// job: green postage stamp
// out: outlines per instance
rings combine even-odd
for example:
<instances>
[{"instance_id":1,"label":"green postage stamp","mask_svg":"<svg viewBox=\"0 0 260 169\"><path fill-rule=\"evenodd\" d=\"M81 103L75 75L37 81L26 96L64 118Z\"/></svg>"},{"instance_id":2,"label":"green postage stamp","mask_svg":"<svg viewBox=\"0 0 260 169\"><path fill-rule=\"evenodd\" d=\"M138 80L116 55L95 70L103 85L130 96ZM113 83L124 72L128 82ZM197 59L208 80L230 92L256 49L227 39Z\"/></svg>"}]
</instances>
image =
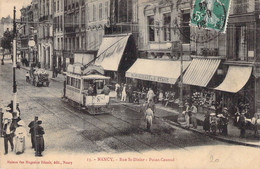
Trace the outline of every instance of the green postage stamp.
<instances>
[{"instance_id":1,"label":"green postage stamp","mask_svg":"<svg viewBox=\"0 0 260 169\"><path fill-rule=\"evenodd\" d=\"M196 26L201 28L210 29L223 33L225 33L226 29L227 22L229 14L229 10L231 2L231 0L195 0L194 7L193 5L193 10L190 22L191 26Z\"/></svg>"}]
</instances>

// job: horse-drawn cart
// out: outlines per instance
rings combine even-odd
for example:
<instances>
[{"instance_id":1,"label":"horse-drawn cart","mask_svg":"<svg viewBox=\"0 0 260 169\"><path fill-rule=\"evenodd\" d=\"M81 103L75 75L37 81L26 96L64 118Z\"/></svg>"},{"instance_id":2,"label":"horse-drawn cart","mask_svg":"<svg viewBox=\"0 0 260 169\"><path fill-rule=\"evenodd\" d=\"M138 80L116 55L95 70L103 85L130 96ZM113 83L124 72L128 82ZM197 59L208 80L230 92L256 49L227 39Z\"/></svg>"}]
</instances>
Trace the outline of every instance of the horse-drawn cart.
<instances>
[{"instance_id":1,"label":"horse-drawn cart","mask_svg":"<svg viewBox=\"0 0 260 169\"><path fill-rule=\"evenodd\" d=\"M31 84L37 87L41 85L41 86L46 85L48 87L50 82L49 79L49 74L43 69L31 69L30 71L30 75L29 80Z\"/></svg>"}]
</instances>

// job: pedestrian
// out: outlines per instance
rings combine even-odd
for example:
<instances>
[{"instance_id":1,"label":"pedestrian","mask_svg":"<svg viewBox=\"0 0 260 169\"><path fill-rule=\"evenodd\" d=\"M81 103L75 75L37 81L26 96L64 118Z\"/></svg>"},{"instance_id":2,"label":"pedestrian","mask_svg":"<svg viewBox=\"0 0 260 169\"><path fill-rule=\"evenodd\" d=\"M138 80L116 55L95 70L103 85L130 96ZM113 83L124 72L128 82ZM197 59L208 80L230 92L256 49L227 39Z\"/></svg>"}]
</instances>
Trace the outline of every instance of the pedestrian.
<instances>
[{"instance_id":1,"label":"pedestrian","mask_svg":"<svg viewBox=\"0 0 260 169\"><path fill-rule=\"evenodd\" d=\"M197 114L197 108L192 102L191 108L190 106L191 117L191 121L193 128L197 129L197 116L196 118Z\"/></svg>"},{"instance_id":2,"label":"pedestrian","mask_svg":"<svg viewBox=\"0 0 260 169\"><path fill-rule=\"evenodd\" d=\"M130 83L128 90L128 94L127 94L129 99L129 103L132 103L133 101L133 87Z\"/></svg>"},{"instance_id":3,"label":"pedestrian","mask_svg":"<svg viewBox=\"0 0 260 169\"><path fill-rule=\"evenodd\" d=\"M115 90L117 98L120 98L120 86L117 82L115 85Z\"/></svg>"},{"instance_id":4,"label":"pedestrian","mask_svg":"<svg viewBox=\"0 0 260 169\"><path fill-rule=\"evenodd\" d=\"M36 156L42 156L42 152L43 152L45 148L44 144L44 140L43 136L45 133L43 127L41 126L42 122L43 121L39 120L36 123L36 124L35 128L36 126L35 132L36 140L35 144L36 142L35 148L36 146L35 152L36 150L35 155Z\"/></svg>"},{"instance_id":5,"label":"pedestrian","mask_svg":"<svg viewBox=\"0 0 260 169\"><path fill-rule=\"evenodd\" d=\"M223 109L223 113L222 124L223 124L222 129L222 134L226 136L228 135L228 127L227 129L228 123L228 110L226 107Z\"/></svg>"},{"instance_id":6,"label":"pedestrian","mask_svg":"<svg viewBox=\"0 0 260 169\"><path fill-rule=\"evenodd\" d=\"M145 105L145 109L144 107L145 113L146 125L147 131L150 131L152 124L153 118L156 110L154 102L150 99Z\"/></svg>"},{"instance_id":7,"label":"pedestrian","mask_svg":"<svg viewBox=\"0 0 260 169\"><path fill-rule=\"evenodd\" d=\"M15 131L15 152L16 154L20 154L24 152L25 148L25 140L26 132L27 134L25 127L24 129L25 124L23 120L21 120L18 122L18 126Z\"/></svg>"},{"instance_id":8,"label":"pedestrian","mask_svg":"<svg viewBox=\"0 0 260 169\"><path fill-rule=\"evenodd\" d=\"M30 82L29 76L30 78L29 72L27 70L26 77L26 82Z\"/></svg>"},{"instance_id":9,"label":"pedestrian","mask_svg":"<svg viewBox=\"0 0 260 169\"><path fill-rule=\"evenodd\" d=\"M216 135L217 127L217 120L216 113L210 113L210 119L209 117L210 123L210 132L214 135Z\"/></svg>"},{"instance_id":10,"label":"pedestrian","mask_svg":"<svg viewBox=\"0 0 260 169\"><path fill-rule=\"evenodd\" d=\"M13 116L9 116L6 120L5 118L3 132L4 137L4 141L5 155L8 154L8 142L9 142L11 146L11 150L12 152L14 147L13 143L13 140L15 128L12 122L10 121L12 121L11 118Z\"/></svg>"},{"instance_id":11,"label":"pedestrian","mask_svg":"<svg viewBox=\"0 0 260 169\"><path fill-rule=\"evenodd\" d=\"M206 133L209 133L210 129L210 115L207 113L205 116L205 118L203 124L203 128Z\"/></svg>"},{"instance_id":12,"label":"pedestrian","mask_svg":"<svg viewBox=\"0 0 260 169\"><path fill-rule=\"evenodd\" d=\"M153 88L149 88L148 92L147 93L147 99L150 100L150 98L153 102L154 101L154 97L155 95L153 90L151 89Z\"/></svg>"},{"instance_id":13,"label":"pedestrian","mask_svg":"<svg viewBox=\"0 0 260 169\"><path fill-rule=\"evenodd\" d=\"M35 128L34 130L35 124L35 123L38 119L38 117L35 117L35 120L31 121L28 126L30 128L29 133L31 134L31 138L32 148L36 149L35 148L35 130L34 132Z\"/></svg>"},{"instance_id":14,"label":"pedestrian","mask_svg":"<svg viewBox=\"0 0 260 169\"><path fill-rule=\"evenodd\" d=\"M124 83L122 92L121 101L122 101L126 102L127 92L126 94L126 89L127 85L125 84Z\"/></svg>"},{"instance_id":15,"label":"pedestrian","mask_svg":"<svg viewBox=\"0 0 260 169\"><path fill-rule=\"evenodd\" d=\"M13 100L11 100L9 104L6 106L10 108L10 112L13 112Z\"/></svg>"},{"instance_id":16,"label":"pedestrian","mask_svg":"<svg viewBox=\"0 0 260 169\"><path fill-rule=\"evenodd\" d=\"M239 117L238 124L239 124L240 132L240 136L241 138L245 138L246 130L246 120L245 113L243 110L241 114Z\"/></svg>"},{"instance_id":17,"label":"pedestrian","mask_svg":"<svg viewBox=\"0 0 260 169\"><path fill-rule=\"evenodd\" d=\"M110 91L109 87L106 85L105 85L103 89L103 93L106 95L109 95Z\"/></svg>"}]
</instances>

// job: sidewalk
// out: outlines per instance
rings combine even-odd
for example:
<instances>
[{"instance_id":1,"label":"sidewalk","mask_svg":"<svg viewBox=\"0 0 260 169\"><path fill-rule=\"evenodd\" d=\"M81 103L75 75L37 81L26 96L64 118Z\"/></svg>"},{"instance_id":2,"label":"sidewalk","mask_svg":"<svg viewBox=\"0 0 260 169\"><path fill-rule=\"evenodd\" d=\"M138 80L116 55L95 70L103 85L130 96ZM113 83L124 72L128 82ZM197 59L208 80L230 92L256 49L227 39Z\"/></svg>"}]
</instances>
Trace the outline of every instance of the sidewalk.
<instances>
[{"instance_id":1,"label":"sidewalk","mask_svg":"<svg viewBox=\"0 0 260 169\"><path fill-rule=\"evenodd\" d=\"M43 69L49 74L50 79L54 81L61 82L63 83L65 78L66 77L62 74L58 74L57 77L53 78L52 76L53 72L50 70ZM23 69L27 71L31 70L30 69L30 67L26 67L21 65L21 69Z\"/></svg>"},{"instance_id":2,"label":"sidewalk","mask_svg":"<svg viewBox=\"0 0 260 169\"><path fill-rule=\"evenodd\" d=\"M254 135L254 131L252 130L246 130L246 138L240 138L240 129L233 125L233 121L230 120L228 126L228 136L224 136L219 134L215 135L210 134L206 134L203 128L204 115L202 112L198 112L197 117L198 122L198 126L197 129L191 128L188 129L181 126L177 121L179 113L178 110L175 109L168 106L166 107L159 103L157 104L156 105L156 109L155 118L158 118L172 125L180 127L184 129L199 133L200 134L204 136L206 136L222 141L234 144L255 147L260 147L260 138L255 138ZM114 98L113 100L116 102L120 102L121 103L125 106L136 111L141 111L142 103L143 105L144 101L140 102L140 104L137 104L122 102L118 99ZM111 96L115 96L115 94L111 94Z\"/></svg>"}]
</instances>

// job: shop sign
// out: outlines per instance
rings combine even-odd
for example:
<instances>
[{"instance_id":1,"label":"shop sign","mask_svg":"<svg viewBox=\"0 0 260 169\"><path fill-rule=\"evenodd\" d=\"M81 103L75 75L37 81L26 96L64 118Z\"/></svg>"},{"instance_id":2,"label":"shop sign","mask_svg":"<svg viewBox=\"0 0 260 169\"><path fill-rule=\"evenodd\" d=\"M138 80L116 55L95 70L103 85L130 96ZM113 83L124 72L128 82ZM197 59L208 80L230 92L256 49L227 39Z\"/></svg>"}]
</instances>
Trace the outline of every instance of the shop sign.
<instances>
[{"instance_id":1,"label":"shop sign","mask_svg":"<svg viewBox=\"0 0 260 169\"><path fill-rule=\"evenodd\" d=\"M127 72L127 77L128 77L144 80L158 82L162 83L175 84L176 80L177 79L171 78L163 77L148 75L141 74L131 73Z\"/></svg>"}]
</instances>

